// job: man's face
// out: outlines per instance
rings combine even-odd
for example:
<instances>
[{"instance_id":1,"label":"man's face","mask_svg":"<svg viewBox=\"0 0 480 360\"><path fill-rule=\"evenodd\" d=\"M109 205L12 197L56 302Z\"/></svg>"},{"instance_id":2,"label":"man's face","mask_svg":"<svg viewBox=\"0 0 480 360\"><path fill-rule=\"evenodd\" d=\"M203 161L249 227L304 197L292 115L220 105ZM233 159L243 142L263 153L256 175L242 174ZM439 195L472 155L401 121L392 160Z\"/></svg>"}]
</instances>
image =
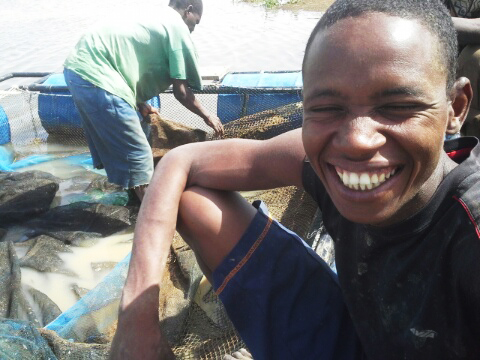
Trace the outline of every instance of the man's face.
<instances>
[{"instance_id":1,"label":"man's face","mask_svg":"<svg viewBox=\"0 0 480 360\"><path fill-rule=\"evenodd\" d=\"M189 6L185 11L183 17L183 19L185 23L188 27L191 33L192 32L193 32L195 28L195 26L199 24L202 16L201 10L200 12L194 11L191 5L189 5Z\"/></svg>"},{"instance_id":2,"label":"man's face","mask_svg":"<svg viewBox=\"0 0 480 360\"><path fill-rule=\"evenodd\" d=\"M437 178L447 119L453 116L453 110L446 93L446 73L438 58L437 39L419 22L377 13L372 13L358 17L345 19L317 34L307 55L304 68L304 108L303 141L305 150L314 170L325 186L335 205L342 215L354 222L376 225L388 225L404 219L423 206L429 199L427 188L438 186Z\"/></svg>"}]
</instances>

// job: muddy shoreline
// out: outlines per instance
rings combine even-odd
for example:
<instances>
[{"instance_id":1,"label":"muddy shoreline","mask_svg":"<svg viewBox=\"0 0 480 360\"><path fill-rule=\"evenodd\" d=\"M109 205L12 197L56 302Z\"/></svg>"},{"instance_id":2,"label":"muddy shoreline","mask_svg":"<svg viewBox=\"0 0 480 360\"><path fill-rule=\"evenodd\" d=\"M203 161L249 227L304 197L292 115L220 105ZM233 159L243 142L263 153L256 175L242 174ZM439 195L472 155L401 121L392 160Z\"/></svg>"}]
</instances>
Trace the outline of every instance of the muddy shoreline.
<instances>
[{"instance_id":1,"label":"muddy shoreline","mask_svg":"<svg viewBox=\"0 0 480 360\"><path fill-rule=\"evenodd\" d=\"M335 1L333 0L299 0L296 2L280 6L278 7L282 9L295 11L299 10L310 11L316 11L325 12L328 7Z\"/></svg>"},{"instance_id":2,"label":"muddy shoreline","mask_svg":"<svg viewBox=\"0 0 480 360\"><path fill-rule=\"evenodd\" d=\"M301 0L293 1L291 0L288 4L280 5L272 7L271 10L278 9L294 11L306 11L325 12L326 10L335 0ZM257 3L266 3L266 0L243 0L244 2Z\"/></svg>"}]
</instances>

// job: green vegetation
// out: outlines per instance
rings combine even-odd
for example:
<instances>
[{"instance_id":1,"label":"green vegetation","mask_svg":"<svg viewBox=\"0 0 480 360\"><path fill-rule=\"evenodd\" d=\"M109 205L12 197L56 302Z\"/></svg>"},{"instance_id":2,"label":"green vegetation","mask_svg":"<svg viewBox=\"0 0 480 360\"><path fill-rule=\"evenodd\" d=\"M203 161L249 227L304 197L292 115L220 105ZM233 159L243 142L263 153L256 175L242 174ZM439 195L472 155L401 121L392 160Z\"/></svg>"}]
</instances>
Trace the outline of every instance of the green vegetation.
<instances>
[{"instance_id":1,"label":"green vegetation","mask_svg":"<svg viewBox=\"0 0 480 360\"><path fill-rule=\"evenodd\" d=\"M280 0L243 0L247 2L258 3L263 3L263 5L267 8L273 8L277 7L282 4L281 3ZM284 4L294 4L298 3L299 0L288 0L285 2L282 3Z\"/></svg>"},{"instance_id":2,"label":"green vegetation","mask_svg":"<svg viewBox=\"0 0 480 360\"><path fill-rule=\"evenodd\" d=\"M264 0L265 4L265 5L267 8L271 8L279 5L279 4L278 0Z\"/></svg>"}]
</instances>

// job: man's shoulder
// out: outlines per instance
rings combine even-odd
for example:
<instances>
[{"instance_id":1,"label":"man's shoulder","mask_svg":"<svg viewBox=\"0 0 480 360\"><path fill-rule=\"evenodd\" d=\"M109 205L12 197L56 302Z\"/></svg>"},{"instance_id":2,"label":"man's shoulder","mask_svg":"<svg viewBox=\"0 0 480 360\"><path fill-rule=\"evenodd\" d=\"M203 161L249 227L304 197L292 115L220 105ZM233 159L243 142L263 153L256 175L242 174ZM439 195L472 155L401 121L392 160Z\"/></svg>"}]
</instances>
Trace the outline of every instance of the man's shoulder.
<instances>
[{"instance_id":1,"label":"man's shoulder","mask_svg":"<svg viewBox=\"0 0 480 360\"><path fill-rule=\"evenodd\" d=\"M461 187L464 187L464 191L455 198L461 206L466 215L469 219L472 224L475 228L475 232L480 240L480 169L476 173L472 173L468 178L467 177Z\"/></svg>"},{"instance_id":2,"label":"man's shoulder","mask_svg":"<svg viewBox=\"0 0 480 360\"><path fill-rule=\"evenodd\" d=\"M471 137L466 137L454 140L445 144L445 150L450 157L460 163L454 171L461 180L457 186L455 199L460 203L465 213L475 227L478 235L480 238L480 149L480 145L478 139Z\"/></svg>"}]
</instances>

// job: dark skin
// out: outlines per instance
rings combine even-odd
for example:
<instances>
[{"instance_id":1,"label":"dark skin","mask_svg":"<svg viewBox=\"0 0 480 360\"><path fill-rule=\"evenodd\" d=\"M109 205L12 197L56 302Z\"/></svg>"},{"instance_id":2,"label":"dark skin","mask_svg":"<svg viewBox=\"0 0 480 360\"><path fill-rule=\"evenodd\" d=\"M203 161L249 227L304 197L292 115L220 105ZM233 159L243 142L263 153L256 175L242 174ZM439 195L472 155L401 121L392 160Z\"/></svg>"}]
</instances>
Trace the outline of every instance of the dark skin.
<instances>
[{"instance_id":1,"label":"dark skin","mask_svg":"<svg viewBox=\"0 0 480 360\"><path fill-rule=\"evenodd\" d=\"M243 348L238 351L237 351L230 355L228 354L222 359L224 360L243 360L252 359L252 355L245 349L244 350Z\"/></svg>"},{"instance_id":2,"label":"dark skin","mask_svg":"<svg viewBox=\"0 0 480 360\"><path fill-rule=\"evenodd\" d=\"M450 11L455 28L457 32L457 36L458 42L461 47L468 45L480 45L480 19L476 18L463 18L459 17L453 7Z\"/></svg>"},{"instance_id":3,"label":"dark skin","mask_svg":"<svg viewBox=\"0 0 480 360\"><path fill-rule=\"evenodd\" d=\"M480 18L475 18L471 19L467 18L453 17L452 19L454 23L457 34L458 41L460 46L471 45L480 45Z\"/></svg>"},{"instance_id":4,"label":"dark skin","mask_svg":"<svg viewBox=\"0 0 480 360\"><path fill-rule=\"evenodd\" d=\"M356 23L359 31L355 37L340 40L343 34L327 30L318 36L312 46L312 52L336 46L336 51L328 57L306 59L305 68L312 76L305 79L304 85L308 89L304 94L304 109L303 142L308 156L316 173L321 179L340 212L353 221L377 225L388 225L402 220L422 208L431 197L443 177L455 164L441 151L447 126L455 117L451 102L451 95L446 93L446 80L443 71L438 71L442 66L437 59L436 47L432 44L426 51L424 43L435 44L435 39L428 31L422 37L412 37L421 30L421 25L401 20L391 22L391 26L379 26L371 21L364 21L365 28ZM388 180L370 191L360 191L346 187L339 178L338 172L349 177L354 173L360 177L364 174L371 176L396 172ZM351 22L344 20L336 27L347 29ZM344 86L354 77L356 86ZM353 53L357 55L349 61L341 61ZM386 40L381 42L369 41L368 37ZM381 31L386 31L390 34L387 40ZM321 83L315 82L317 78L325 79ZM430 58L430 63L425 63L425 57ZM431 81L420 80L427 78Z\"/></svg>"},{"instance_id":5,"label":"dark skin","mask_svg":"<svg viewBox=\"0 0 480 360\"><path fill-rule=\"evenodd\" d=\"M158 324L158 299L159 285L176 228L196 253L201 267L208 278L239 240L256 213L255 209L235 192L289 186L303 187L301 172L305 155L309 158L316 173L324 183L332 199L342 215L353 221L380 226L398 222L424 206L447 173L455 166L442 151L443 136L453 122L463 122L471 100L471 88L467 79L458 80L453 89L446 90L446 71L438 63L435 38L418 22L376 13L339 21L328 29L317 34L305 61L304 76L304 127L265 141L235 139L191 144L174 149L160 161L141 207L135 232L132 258L119 312L119 324L112 345L112 357L120 359L138 358L155 359L162 351L171 356ZM358 174L368 173L371 188L358 189L340 182L336 170ZM390 173L395 170L394 175L381 179L381 173ZM350 35L352 31L360 36L353 41ZM210 153L208 160L200 154ZM405 36L405 28L412 31ZM351 81L354 72L356 81Z\"/></svg>"},{"instance_id":6,"label":"dark skin","mask_svg":"<svg viewBox=\"0 0 480 360\"><path fill-rule=\"evenodd\" d=\"M216 115L209 113L197 99L189 87L186 80L176 79L172 79L174 96L184 107L201 117L207 125L214 129L215 135L220 137L223 136L224 132L223 126L220 120ZM144 117L150 114L155 114L160 115L159 111L157 108L150 106L148 103L138 104L139 111Z\"/></svg>"}]
</instances>

